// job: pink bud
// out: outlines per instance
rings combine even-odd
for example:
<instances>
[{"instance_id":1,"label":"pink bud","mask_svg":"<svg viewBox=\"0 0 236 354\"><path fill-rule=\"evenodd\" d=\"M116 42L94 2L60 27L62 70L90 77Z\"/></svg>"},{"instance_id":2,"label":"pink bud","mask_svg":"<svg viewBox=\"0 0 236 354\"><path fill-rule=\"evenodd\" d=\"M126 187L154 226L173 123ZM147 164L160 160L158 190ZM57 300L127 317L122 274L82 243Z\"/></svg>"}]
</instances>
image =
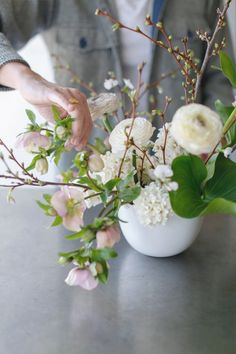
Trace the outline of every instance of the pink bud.
<instances>
[{"instance_id":1,"label":"pink bud","mask_svg":"<svg viewBox=\"0 0 236 354\"><path fill-rule=\"evenodd\" d=\"M46 158L40 158L40 159L36 161L35 167L36 171L40 173L42 175L46 174L48 171L48 162Z\"/></svg>"},{"instance_id":2,"label":"pink bud","mask_svg":"<svg viewBox=\"0 0 236 354\"><path fill-rule=\"evenodd\" d=\"M113 247L114 244L120 241L120 231L118 226L116 225L112 225L104 230L98 231L96 235L97 244L97 248L102 248L109 247L109 248Z\"/></svg>"},{"instance_id":3,"label":"pink bud","mask_svg":"<svg viewBox=\"0 0 236 354\"><path fill-rule=\"evenodd\" d=\"M97 287L98 283L98 280L94 278L90 270L88 269L73 268L69 273L65 281L69 286L79 286L87 290L91 290Z\"/></svg>"}]
</instances>

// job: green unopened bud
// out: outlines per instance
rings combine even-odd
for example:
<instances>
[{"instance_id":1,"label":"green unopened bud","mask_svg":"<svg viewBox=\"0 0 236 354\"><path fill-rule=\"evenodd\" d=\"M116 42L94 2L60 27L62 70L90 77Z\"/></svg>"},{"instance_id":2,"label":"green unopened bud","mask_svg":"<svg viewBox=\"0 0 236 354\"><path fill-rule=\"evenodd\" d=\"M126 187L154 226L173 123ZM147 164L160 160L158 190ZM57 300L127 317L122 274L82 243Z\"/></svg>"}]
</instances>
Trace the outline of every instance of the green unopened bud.
<instances>
[{"instance_id":1,"label":"green unopened bud","mask_svg":"<svg viewBox=\"0 0 236 354\"><path fill-rule=\"evenodd\" d=\"M102 159L101 158L98 154L94 154L90 155L88 162L88 166L90 171L93 172L99 172L104 168L104 164Z\"/></svg>"},{"instance_id":2,"label":"green unopened bud","mask_svg":"<svg viewBox=\"0 0 236 354\"><path fill-rule=\"evenodd\" d=\"M121 24L120 23L116 23L112 25L112 30L115 31L119 29L120 27L121 29Z\"/></svg>"},{"instance_id":3,"label":"green unopened bud","mask_svg":"<svg viewBox=\"0 0 236 354\"><path fill-rule=\"evenodd\" d=\"M58 264L63 265L67 264L68 262L67 258L65 257L60 257L58 260Z\"/></svg>"},{"instance_id":4,"label":"green unopened bud","mask_svg":"<svg viewBox=\"0 0 236 354\"><path fill-rule=\"evenodd\" d=\"M58 126L56 129L56 134L59 139L64 139L67 135L67 130L66 128L62 126Z\"/></svg>"},{"instance_id":5,"label":"green unopened bud","mask_svg":"<svg viewBox=\"0 0 236 354\"><path fill-rule=\"evenodd\" d=\"M160 28L164 27L163 26L162 22L157 22L156 25L156 27L160 29Z\"/></svg>"},{"instance_id":6,"label":"green unopened bud","mask_svg":"<svg viewBox=\"0 0 236 354\"><path fill-rule=\"evenodd\" d=\"M102 264L98 263L96 263L96 270L98 274L103 273L103 268Z\"/></svg>"},{"instance_id":7,"label":"green unopened bud","mask_svg":"<svg viewBox=\"0 0 236 354\"><path fill-rule=\"evenodd\" d=\"M47 210L47 214L50 216L56 216L57 214L56 210L54 208L50 208Z\"/></svg>"},{"instance_id":8,"label":"green unopened bud","mask_svg":"<svg viewBox=\"0 0 236 354\"><path fill-rule=\"evenodd\" d=\"M36 171L40 173L42 175L47 173L48 171L48 162L46 158L40 158L40 159L36 161L35 167Z\"/></svg>"}]
</instances>

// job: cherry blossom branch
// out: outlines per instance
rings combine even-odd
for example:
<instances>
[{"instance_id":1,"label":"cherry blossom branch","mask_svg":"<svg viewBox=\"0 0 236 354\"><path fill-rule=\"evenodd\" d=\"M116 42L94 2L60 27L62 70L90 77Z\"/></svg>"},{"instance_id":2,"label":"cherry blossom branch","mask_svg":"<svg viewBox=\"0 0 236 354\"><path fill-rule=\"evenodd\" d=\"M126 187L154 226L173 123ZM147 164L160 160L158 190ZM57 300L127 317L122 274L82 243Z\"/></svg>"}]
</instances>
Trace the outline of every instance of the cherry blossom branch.
<instances>
[{"instance_id":1,"label":"cherry blossom branch","mask_svg":"<svg viewBox=\"0 0 236 354\"><path fill-rule=\"evenodd\" d=\"M113 24L114 22L113 28L114 30L121 29L126 29L132 32L138 33L146 38L159 47L166 49L173 57L177 64L182 74L186 76L186 80L189 84L193 86L192 79L188 72L185 68L185 64L180 63L182 58L186 63L196 71L198 70L196 65L193 60L191 60L190 56L187 56L177 48L173 47L172 40L172 36L169 36L165 30L162 23L159 22L157 23L152 22L150 16L147 16L145 24L151 26L157 27L163 35L167 43L166 45L161 41L153 39L152 37L148 35L144 32L137 26L134 28L125 25L111 16L108 12L100 9L96 9L95 15L107 17Z\"/></svg>"},{"instance_id":2,"label":"cherry blossom branch","mask_svg":"<svg viewBox=\"0 0 236 354\"><path fill-rule=\"evenodd\" d=\"M178 71L179 69L177 68L167 73L161 74L161 76L159 80L157 80L145 85L143 90L140 95L139 99L141 99L147 91L148 91L153 88L158 87L159 87L161 82L167 78L174 76Z\"/></svg>"},{"instance_id":3,"label":"cherry blossom branch","mask_svg":"<svg viewBox=\"0 0 236 354\"><path fill-rule=\"evenodd\" d=\"M69 65L67 65L63 64L59 57L55 54L52 54L52 56L55 60L56 61L56 65L55 68L61 69L68 72L71 76L71 81L74 82L78 83L79 85L87 90L93 95L97 95L97 92L93 89L92 85L91 85L87 83L81 79L79 77L71 68Z\"/></svg>"},{"instance_id":4,"label":"cherry blossom branch","mask_svg":"<svg viewBox=\"0 0 236 354\"><path fill-rule=\"evenodd\" d=\"M165 104L163 112L158 109L159 110L154 110L153 109L152 114L156 115L160 117L163 125L164 133L164 142L163 146L161 146L163 157L163 161L164 165L166 162L166 158L165 154L167 141L168 131L165 124L165 116L168 108L172 100L170 97L166 96L165 99Z\"/></svg>"},{"instance_id":5,"label":"cherry blossom branch","mask_svg":"<svg viewBox=\"0 0 236 354\"><path fill-rule=\"evenodd\" d=\"M14 154L12 149L9 149L5 143L0 139L0 145L2 145L9 154L9 158L14 161L15 164L19 167L21 172L28 177L23 177L13 171L7 163L5 159L3 154L1 154L1 161L3 162L7 169L7 173L8 173L12 176L6 175L0 175L0 178L9 180L10 179L14 180L15 181L17 180L21 183L13 184L8 184L0 185L2 187L13 187L15 188L19 186L27 186L25 185L37 187L54 186L60 186L79 187L88 189L92 189L85 185L77 183L67 183L59 182L47 181L41 180L33 175L33 174L28 172L23 163L20 163L16 158Z\"/></svg>"},{"instance_id":6,"label":"cherry blossom branch","mask_svg":"<svg viewBox=\"0 0 236 354\"><path fill-rule=\"evenodd\" d=\"M195 88L195 100L197 100L198 95L202 78L205 71L208 63L213 54L212 49L216 41L216 37L219 31L223 28L225 24L224 21L226 13L229 7L232 0L227 0L227 1L224 6L222 11L219 9L217 9L218 18L216 26L213 33L211 37L206 33L203 34L199 31L197 32L200 39L207 42L207 47L201 67L199 72L197 76ZM221 42L222 46L225 44Z\"/></svg>"},{"instance_id":7,"label":"cherry blossom branch","mask_svg":"<svg viewBox=\"0 0 236 354\"><path fill-rule=\"evenodd\" d=\"M132 110L131 117L135 117L137 108L140 100L140 93L141 87L143 84L142 79L142 75L145 64L144 62L139 65L138 66L138 78L137 83L136 92L133 98Z\"/></svg>"},{"instance_id":8,"label":"cherry blossom branch","mask_svg":"<svg viewBox=\"0 0 236 354\"><path fill-rule=\"evenodd\" d=\"M111 16L108 12L100 9L96 9L95 15L107 17L113 24L113 30L122 29L126 29L132 32L138 33L146 38L159 47L166 49L173 57L179 68L181 73L185 78L185 82L183 86L185 94L185 99L186 103L193 102L197 100L199 90L202 77L206 69L208 63L213 54L215 55L225 46L224 39L219 46L216 44L216 34L223 28L225 15L232 0L228 0L224 6L222 11L217 10L218 16L218 20L214 31L211 38L206 32L204 35L199 31L197 31L199 38L207 42L207 49L200 69L192 57L191 52L187 47L187 39L183 37L184 51L181 51L178 47L174 47L172 43L172 36L167 34L166 30L161 22L155 23L152 21L150 16L146 16L145 25L157 28L162 34L166 42L164 44L163 41L157 40L148 35L137 26L133 28L125 25ZM191 75L190 68L194 73L197 78L192 78ZM214 43L216 46L214 50L212 50Z\"/></svg>"}]
</instances>

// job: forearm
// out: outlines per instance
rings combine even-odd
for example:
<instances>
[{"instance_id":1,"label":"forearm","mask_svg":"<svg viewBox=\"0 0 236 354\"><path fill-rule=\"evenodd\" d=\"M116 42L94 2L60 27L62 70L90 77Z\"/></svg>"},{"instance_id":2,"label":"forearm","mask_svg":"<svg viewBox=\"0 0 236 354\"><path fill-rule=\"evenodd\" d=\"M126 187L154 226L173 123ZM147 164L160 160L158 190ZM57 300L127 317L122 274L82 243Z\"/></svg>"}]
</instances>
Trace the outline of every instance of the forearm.
<instances>
[{"instance_id":1,"label":"forearm","mask_svg":"<svg viewBox=\"0 0 236 354\"><path fill-rule=\"evenodd\" d=\"M3 65L0 69L0 85L6 86L13 89L19 90L20 88L22 78L26 76L31 75L33 74L32 70L29 67L22 63L18 62L10 62Z\"/></svg>"}]
</instances>

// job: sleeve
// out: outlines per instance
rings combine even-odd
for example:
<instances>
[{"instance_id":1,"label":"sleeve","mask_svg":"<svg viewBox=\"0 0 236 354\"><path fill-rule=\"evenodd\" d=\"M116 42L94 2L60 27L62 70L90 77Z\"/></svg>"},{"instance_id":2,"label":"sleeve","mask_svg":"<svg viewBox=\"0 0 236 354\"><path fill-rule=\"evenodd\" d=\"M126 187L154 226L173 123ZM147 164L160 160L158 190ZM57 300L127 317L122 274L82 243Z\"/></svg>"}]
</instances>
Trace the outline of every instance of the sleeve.
<instances>
[{"instance_id":1,"label":"sleeve","mask_svg":"<svg viewBox=\"0 0 236 354\"><path fill-rule=\"evenodd\" d=\"M28 40L38 33L49 28L52 24L56 14L58 5L58 0L8 0L10 1L0 0L0 67L10 62L20 62L28 66L27 62L16 52L26 44ZM0 90L8 90L9 88L0 85Z\"/></svg>"},{"instance_id":2,"label":"sleeve","mask_svg":"<svg viewBox=\"0 0 236 354\"><path fill-rule=\"evenodd\" d=\"M214 108L214 104L217 99L220 99L223 103L227 105L231 105L233 101L233 90L227 78L225 78L221 71L212 68L212 66L219 66L219 57L215 56L210 59L208 66L202 80L201 86L202 98L203 103L213 108ZM210 27L213 32L216 24L215 20L217 16L212 14L216 14L217 8L222 8L223 2L219 0L212 0L207 4L211 4L208 11L208 22ZM233 58L233 51L231 38L227 20L226 19L226 24L223 30L219 34L217 41L219 42L225 37L227 46L224 50Z\"/></svg>"}]
</instances>

